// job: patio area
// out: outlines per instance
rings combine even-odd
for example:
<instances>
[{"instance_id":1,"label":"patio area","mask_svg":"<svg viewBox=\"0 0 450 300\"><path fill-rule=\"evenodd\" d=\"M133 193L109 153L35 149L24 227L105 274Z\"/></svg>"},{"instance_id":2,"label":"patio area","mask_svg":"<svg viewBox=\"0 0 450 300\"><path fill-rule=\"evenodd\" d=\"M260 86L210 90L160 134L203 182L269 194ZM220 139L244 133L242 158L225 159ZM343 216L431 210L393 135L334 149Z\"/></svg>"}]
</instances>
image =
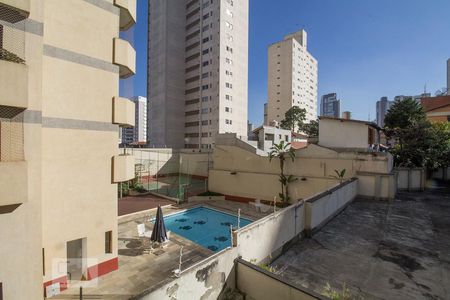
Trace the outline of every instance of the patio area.
<instances>
[{"instance_id":1,"label":"patio area","mask_svg":"<svg viewBox=\"0 0 450 300\"><path fill-rule=\"evenodd\" d=\"M112 299L116 300L129 299L137 299L141 295L145 295L175 279L173 271L178 268L179 255L181 246L183 247L182 269L185 269L211 256L214 252L194 243L187 239L172 232L170 236L170 241L164 246L147 252L141 240L137 235L137 225L143 223L149 231L154 227L149 220L156 216L156 209L151 209L119 217L118 234L118 247L119 269L101 277L97 281L74 283L65 292L50 299L79 299L79 291L80 283L83 287L83 299ZM254 206L248 204L223 200L210 200L199 202L194 202L178 206L172 205L163 206L163 212L165 216L185 210L199 205L203 205L236 215L238 210L241 209L241 216L248 219L257 220L267 215L268 213L257 212Z\"/></svg>"}]
</instances>

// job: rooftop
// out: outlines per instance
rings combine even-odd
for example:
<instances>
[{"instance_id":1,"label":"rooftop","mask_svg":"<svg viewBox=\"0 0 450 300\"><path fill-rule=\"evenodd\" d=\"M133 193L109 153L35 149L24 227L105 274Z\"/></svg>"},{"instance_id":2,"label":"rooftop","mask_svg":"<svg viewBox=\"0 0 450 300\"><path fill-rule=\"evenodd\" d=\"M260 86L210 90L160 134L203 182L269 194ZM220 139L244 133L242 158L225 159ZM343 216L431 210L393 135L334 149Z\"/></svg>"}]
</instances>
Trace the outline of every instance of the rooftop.
<instances>
[{"instance_id":1,"label":"rooftop","mask_svg":"<svg viewBox=\"0 0 450 300\"><path fill-rule=\"evenodd\" d=\"M421 100L421 104L425 112L429 112L433 110L447 106L450 106L450 96L437 96L439 97L422 98Z\"/></svg>"},{"instance_id":2,"label":"rooftop","mask_svg":"<svg viewBox=\"0 0 450 300\"><path fill-rule=\"evenodd\" d=\"M326 225L311 238L299 242L273 263L277 273L287 280L321 293L327 283L339 291L344 283L354 296L360 296L366 299L449 299L450 291L450 210L450 189L444 190L431 190L420 193L400 193L394 202L379 202L357 199L338 216Z\"/></svg>"}]
</instances>

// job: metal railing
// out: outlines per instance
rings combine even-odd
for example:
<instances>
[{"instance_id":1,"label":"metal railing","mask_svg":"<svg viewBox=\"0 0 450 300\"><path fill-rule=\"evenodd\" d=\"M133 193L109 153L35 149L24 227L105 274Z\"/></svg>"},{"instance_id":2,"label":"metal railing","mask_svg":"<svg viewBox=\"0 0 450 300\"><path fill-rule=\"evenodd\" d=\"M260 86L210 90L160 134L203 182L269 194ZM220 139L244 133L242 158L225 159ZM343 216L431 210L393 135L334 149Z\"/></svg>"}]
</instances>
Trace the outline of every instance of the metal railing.
<instances>
[{"instance_id":1,"label":"metal railing","mask_svg":"<svg viewBox=\"0 0 450 300\"><path fill-rule=\"evenodd\" d=\"M25 63L25 20L19 21L13 23L5 20L14 21L14 16L10 16L12 13L7 10L0 10L0 60L5 60L10 62L19 63Z\"/></svg>"}]
</instances>

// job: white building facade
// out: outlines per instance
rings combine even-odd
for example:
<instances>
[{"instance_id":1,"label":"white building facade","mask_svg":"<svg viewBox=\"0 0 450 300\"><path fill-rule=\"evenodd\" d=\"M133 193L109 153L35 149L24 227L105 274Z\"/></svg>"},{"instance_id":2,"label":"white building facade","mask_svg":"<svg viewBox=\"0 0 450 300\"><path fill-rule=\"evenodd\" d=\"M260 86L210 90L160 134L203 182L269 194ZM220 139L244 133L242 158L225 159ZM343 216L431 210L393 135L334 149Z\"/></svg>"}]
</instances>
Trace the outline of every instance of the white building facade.
<instances>
[{"instance_id":1,"label":"white building facade","mask_svg":"<svg viewBox=\"0 0 450 300\"><path fill-rule=\"evenodd\" d=\"M121 138L123 144L145 144L147 141L147 97L138 96L131 99L135 104L135 126L132 128L122 128L122 133Z\"/></svg>"},{"instance_id":2,"label":"white building facade","mask_svg":"<svg viewBox=\"0 0 450 300\"><path fill-rule=\"evenodd\" d=\"M305 30L301 30L292 34L288 35L281 41L271 45L268 50L268 94L267 117L267 122L277 121L279 122L284 119L286 113L292 106L297 106L306 110L306 123L317 118L318 61L308 52L307 43L307 34Z\"/></svg>"},{"instance_id":3,"label":"white building facade","mask_svg":"<svg viewBox=\"0 0 450 300\"><path fill-rule=\"evenodd\" d=\"M229 0L187 0L183 1L149 0L149 9L148 94L149 102L148 117L149 115L148 138L150 146L159 147L207 149L213 147L216 134L230 132L246 138L247 132L248 72L248 0L237 1Z\"/></svg>"}]
</instances>

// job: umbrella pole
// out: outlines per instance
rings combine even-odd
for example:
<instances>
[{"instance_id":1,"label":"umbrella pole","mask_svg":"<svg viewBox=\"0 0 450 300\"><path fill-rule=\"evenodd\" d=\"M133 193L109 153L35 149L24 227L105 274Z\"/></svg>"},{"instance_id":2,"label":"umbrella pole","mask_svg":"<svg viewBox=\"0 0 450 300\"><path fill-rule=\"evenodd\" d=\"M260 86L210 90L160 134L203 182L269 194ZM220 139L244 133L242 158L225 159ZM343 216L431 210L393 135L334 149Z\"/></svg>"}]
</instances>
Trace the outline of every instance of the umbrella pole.
<instances>
[{"instance_id":1,"label":"umbrella pole","mask_svg":"<svg viewBox=\"0 0 450 300\"><path fill-rule=\"evenodd\" d=\"M181 246L180 251L179 264L179 268L178 268L181 274L182 257L183 251L183 246Z\"/></svg>"}]
</instances>

